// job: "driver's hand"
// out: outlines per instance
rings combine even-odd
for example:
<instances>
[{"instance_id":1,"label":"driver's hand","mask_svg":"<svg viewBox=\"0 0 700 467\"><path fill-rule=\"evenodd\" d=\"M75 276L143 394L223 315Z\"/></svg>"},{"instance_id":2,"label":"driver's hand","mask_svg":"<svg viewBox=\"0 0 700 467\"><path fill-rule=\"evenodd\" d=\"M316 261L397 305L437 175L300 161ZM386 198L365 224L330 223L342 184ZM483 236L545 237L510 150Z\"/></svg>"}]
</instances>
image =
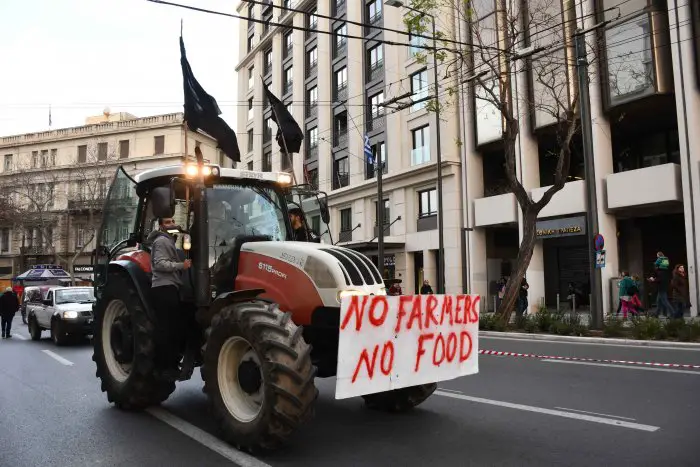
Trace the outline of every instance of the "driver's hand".
<instances>
[{"instance_id":1,"label":"driver's hand","mask_svg":"<svg viewBox=\"0 0 700 467\"><path fill-rule=\"evenodd\" d=\"M188 259L184 261L183 265L185 270L189 269L192 265L192 260L190 259Z\"/></svg>"}]
</instances>

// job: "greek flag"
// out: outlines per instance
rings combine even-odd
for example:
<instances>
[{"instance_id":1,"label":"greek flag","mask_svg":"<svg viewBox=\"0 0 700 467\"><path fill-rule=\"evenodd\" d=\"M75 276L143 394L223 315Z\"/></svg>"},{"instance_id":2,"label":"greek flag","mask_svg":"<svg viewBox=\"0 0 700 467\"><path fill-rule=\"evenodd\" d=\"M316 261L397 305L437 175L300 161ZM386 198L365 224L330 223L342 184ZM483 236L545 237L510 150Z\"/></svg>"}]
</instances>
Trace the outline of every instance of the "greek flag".
<instances>
[{"instance_id":1,"label":"greek flag","mask_svg":"<svg viewBox=\"0 0 700 467\"><path fill-rule=\"evenodd\" d=\"M372 165L374 164L373 155L370 143L369 137L366 133L365 135L364 146L364 153L367 160L368 164Z\"/></svg>"}]
</instances>

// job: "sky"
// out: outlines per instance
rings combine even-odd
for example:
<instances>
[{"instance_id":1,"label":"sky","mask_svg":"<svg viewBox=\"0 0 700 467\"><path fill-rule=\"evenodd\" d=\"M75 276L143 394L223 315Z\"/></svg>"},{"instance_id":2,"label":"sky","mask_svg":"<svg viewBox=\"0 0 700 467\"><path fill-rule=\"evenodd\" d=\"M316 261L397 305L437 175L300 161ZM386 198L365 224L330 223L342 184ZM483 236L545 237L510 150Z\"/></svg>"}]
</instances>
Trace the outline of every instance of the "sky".
<instances>
[{"instance_id":1,"label":"sky","mask_svg":"<svg viewBox=\"0 0 700 467\"><path fill-rule=\"evenodd\" d=\"M180 20L184 21L183 35L188 59L196 77L205 90L219 102L223 118L235 129L237 86L235 67L238 60L238 20L140 0L0 0L0 136L34 132L83 125L87 116L100 115L107 106L112 113L129 112L138 117L182 111L183 97L179 44ZM238 0L171 0L175 3L187 4L234 14ZM49 128L49 106L53 125Z\"/></svg>"}]
</instances>

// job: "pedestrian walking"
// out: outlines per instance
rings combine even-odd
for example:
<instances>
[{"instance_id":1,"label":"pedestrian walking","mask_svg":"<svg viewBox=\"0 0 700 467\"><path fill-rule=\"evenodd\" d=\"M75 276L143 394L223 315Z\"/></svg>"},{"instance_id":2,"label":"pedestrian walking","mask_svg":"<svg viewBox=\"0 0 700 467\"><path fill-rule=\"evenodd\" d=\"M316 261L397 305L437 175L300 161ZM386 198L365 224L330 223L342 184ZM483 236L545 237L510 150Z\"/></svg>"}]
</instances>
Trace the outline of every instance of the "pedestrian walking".
<instances>
[{"instance_id":1,"label":"pedestrian walking","mask_svg":"<svg viewBox=\"0 0 700 467\"><path fill-rule=\"evenodd\" d=\"M683 319L685 312L688 308L690 303L689 296L689 285L684 266L679 264L674 267L671 283L671 298L674 310L673 317L675 319Z\"/></svg>"},{"instance_id":2,"label":"pedestrian walking","mask_svg":"<svg viewBox=\"0 0 700 467\"><path fill-rule=\"evenodd\" d=\"M0 298L0 324L2 332L2 338L12 338L11 329L12 321L19 307L19 302L16 294L11 287L7 287L4 293Z\"/></svg>"},{"instance_id":3,"label":"pedestrian walking","mask_svg":"<svg viewBox=\"0 0 700 467\"><path fill-rule=\"evenodd\" d=\"M516 315L519 317L524 315L528 308L528 294L529 284L524 276L520 285L517 306Z\"/></svg>"},{"instance_id":4,"label":"pedestrian walking","mask_svg":"<svg viewBox=\"0 0 700 467\"><path fill-rule=\"evenodd\" d=\"M673 317L674 309L669 300L668 296L668 292L670 284L671 276L669 269L669 259L659 250L654 266L655 268L655 277L650 278L649 281L657 284L657 306L656 315L663 314L664 316Z\"/></svg>"},{"instance_id":5,"label":"pedestrian walking","mask_svg":"<svg viewBox=\"0 0 700 467\"><path fill-rule=\"evenodd\" d=\"M420 294L434 294L433 290L429 282L429 280L424 280L423 284L420 290Z\"/></svg>"}]
</instances>

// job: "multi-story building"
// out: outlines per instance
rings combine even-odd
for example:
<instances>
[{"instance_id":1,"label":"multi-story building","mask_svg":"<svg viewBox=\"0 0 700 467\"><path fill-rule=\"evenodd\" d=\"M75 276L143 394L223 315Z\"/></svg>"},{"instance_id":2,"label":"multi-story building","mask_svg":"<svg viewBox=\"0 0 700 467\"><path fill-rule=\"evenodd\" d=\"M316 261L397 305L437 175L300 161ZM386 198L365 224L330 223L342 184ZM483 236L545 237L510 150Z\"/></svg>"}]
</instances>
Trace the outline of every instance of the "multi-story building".
<instances>
[{"instance_id":1,"label":"multi-story building","mask_svg":"<svg viewBox=\"0 0 700 467\"><path fill-rule=\"evenodd\" d=\"M294 170L298 182L305 180L327 193L331 210L330 236L326 234L325 239L363 252L377 261L377 206L383 208L385 249L384 276L400 278L405 292L414 292L426 278L435 288L438 263L437 154L435 113L426 108L425 100L399 112L382 103L410 92L412 102L428 96L433 88L432 58L420 60L422 39L387 30L406 31L402 10L385 7L383 0L313 0L291 2L275 0L269 6L240 2L238 13L263 22L242 21L238 72L246 78L239 80L239 101L249 105L239 107L238 122L243 165L256 170ZM441 114L441 123L446 292L462 291L460 231L462 227L459 106L451 106ZM300 153L292 161L282 157L272 135L276 131L260 77L286 105L305 132L305 139ZM382 200L378 200L377 173L364 154L365 134L368 138L373 156L384 161ZM312 216L312 227L319 233L325 233L318 216ZM384 44L386 40L407 44L403 46ZM442 23L450 23L449 11Z\"/></svg>"},{"instance_id":2,"label":"multi-story building","mask_svg":"<svg viewBox=\"0 0 700 467\"><path fill-rule=\"evenodd\" d=\"M558 146L552 131L554 121L523 101L536 101L539 90L533 74L554 56L563 66L560 77L568 79L567 90L575 89L577 74L572 33L610 20L587 33L591 107L596 207L600 231L592 232L586 221L587 186L581 137L574 137L574 152L566 185L539 214L536 247L527 274L531 310L535 310L543 302L552 307L567 298L569 283L581 291L579 299L585 307L589 299L589 238L598 233L604 237L606 262L602 270L604 311L616 307L614 280L622 270L641 277L645 304L652 307L656 286L647 280L653 273L657 251L667 254L672 266L683 263L689 273L691 312L695 316L700 302L697 268L700 260L700 58L700 2L678 0L532 0L527 3L531 11L544 7L556 22L551 28L530 29L530 40L519 42L519 48L546 46L547 50L524 60L529 66L514 66L513 92L519 99L520 134L516 143L517 176L535 201L552 184ZM504 151L500 122L476 105L464 110L470 122L464 139L465 219L469 247L462 253L468 267L467 288L492 297L497 278L508 275L516 257L522 233L522 216L515 198L505 184ZM504 16L497 12L495 0L481 0L476 16L476 28L491 29L493 43L503 44Z\"/></svg>"},{"instance_id":3,"label":"multi-story building","mask_svg":"<svg viewBox=\"0 0 700 467\"><path fill-rule=\"evenodd\" d=\"M128 174L163 165L182 163L186 159L185 144L186 137L182 112L141 118L125 113L110 114L107 108L102 116L88 117L84 126L11 136L0 137L0 155L2 162L0 169L0 220L0 280L8 280L35 264L72 263L77 277L90 278L90 255L94 247L94 232L99 228L104 200L117 168L121 165ZM200 144L205 159L231 167L230 163L217 148L216 141L204 134L187 131L188 153L192 154L195 146ZM127 232L133 226L123 225Z\"/></svg>"}]
</instances>

